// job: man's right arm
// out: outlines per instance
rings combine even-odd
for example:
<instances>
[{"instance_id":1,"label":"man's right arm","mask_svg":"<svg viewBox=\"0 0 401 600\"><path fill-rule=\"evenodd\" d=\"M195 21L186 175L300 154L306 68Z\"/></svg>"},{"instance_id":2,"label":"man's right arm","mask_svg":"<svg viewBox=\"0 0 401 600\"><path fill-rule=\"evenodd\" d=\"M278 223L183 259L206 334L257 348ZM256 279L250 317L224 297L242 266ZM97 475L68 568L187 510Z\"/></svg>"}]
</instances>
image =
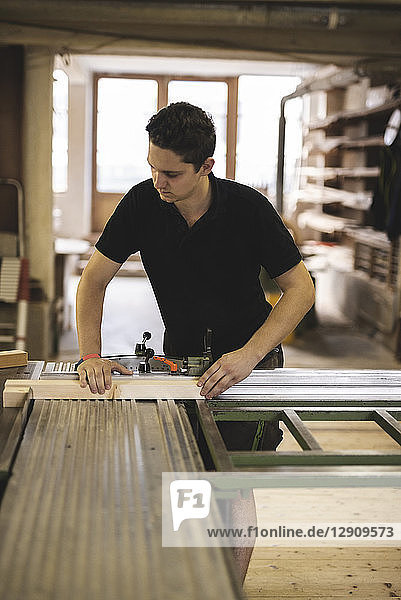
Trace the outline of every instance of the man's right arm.
<instances>
[{"instance_id":1,"label":"man's right arm","mask_svg":"<svg viewBox=\"0 0 401 600\"><path fill-rule=\"evenodd\" d=\"M121 264L111 260L102 255L99 251L95 250L82 274L78 287L76 301L77 326L80 356L85 356L89 354L101 354L101 324L105 291L108 284L120 268ZM92 392L103 394L105 390L111 388L111 371L115 370L123 374L131 374L130 370L115 362L100 358L89 358L79 365L78 371L82 388L88 384Z\"/></svg>"}]
</instances>

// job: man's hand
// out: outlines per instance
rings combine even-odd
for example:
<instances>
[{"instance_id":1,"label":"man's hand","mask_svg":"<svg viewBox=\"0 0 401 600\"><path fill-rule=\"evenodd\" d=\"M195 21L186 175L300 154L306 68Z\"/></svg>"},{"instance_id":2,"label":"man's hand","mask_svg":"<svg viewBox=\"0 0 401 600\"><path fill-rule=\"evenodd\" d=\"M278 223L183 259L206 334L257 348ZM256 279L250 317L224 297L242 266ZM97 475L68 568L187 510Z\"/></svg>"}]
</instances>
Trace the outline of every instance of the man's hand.
<instances>
[{"instance_id":1,"label":"man's hand","mask_svg":"<svg viewBox=\"0 0 401 600\"><path fill-rule=\"evenodd\" d=\"M98 393L102 395L107 390L111 388L112 381L111 372L116 371L124 375L129 375L133 372L117 362L102 358L90 358L81 363L77 370L79 374L80 386L85 388L88 383L92 393L96 394Z\"/></svg>"},{"instance_id":2,"label":"man's hand","mask_svg":"<svg viewBox=\"0 0 401 600\"><path fill-rule=\"evenodd\" d=\"M251 356L248 352L241 348L232 352L225 354L212 365L199 379L197 385L202 387L200 394L204 396L208 399L215 397L222 393L230 387L246 378L257 364L258 360Z\"/></svg>"}]
</instances>

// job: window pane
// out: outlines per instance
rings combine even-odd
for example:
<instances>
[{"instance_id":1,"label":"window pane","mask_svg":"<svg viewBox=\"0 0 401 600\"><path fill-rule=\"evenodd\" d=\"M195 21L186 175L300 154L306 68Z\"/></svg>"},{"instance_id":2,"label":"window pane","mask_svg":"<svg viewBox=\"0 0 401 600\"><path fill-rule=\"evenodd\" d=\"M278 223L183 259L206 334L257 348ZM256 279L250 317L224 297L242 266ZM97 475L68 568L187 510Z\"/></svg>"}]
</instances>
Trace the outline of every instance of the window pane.
<instances>
[{"instance_id":1,"label":"window pane","mask_svg":"<svg viewBox=\"0 0 401 600\"><path fill-rule=\"evenodd\" d=\"M97 189L101 192L112 192L121 193L126 191L134 185L150 177L150 170L147 162L148 144L148 135L145 129L148 120L157 111L157 82L153 80L120 78L101 78L98 82L97 146Z\"/></svg>"},{"instance_id":2,"label":"window pane","mask_svg":"<svg viewBox=\"0 0 401 600\"><path fill-rule=\"evenodd\" d=\"M238 115L238 133L236 163L236 181L253 186L269 196L270 200L275 201L277 160L278 132L281 98L294 91L300 80L296 77L272 76L240 76L239 80ZM301 154L302 142L301 111L303 102L299 99L288 101L286 107L285 178L284 187L286 192L294 188L295 182L295 177Z\"/></svg>"},{"instance_id":3,"label":"window pane","mask_svg":"<svg viewBox=\"0 0 401 600\"><path fill-rule=\"evenodd\" d=\"M212 116L216 129L216 150L214 156L216 164L213 168L214 174L219 177L225 177L226 173L226 134L227 112L227 95L228 91L226 82L200 81L173 81L169 81L168 90L168 99L169 103L184 101L200 107Z\"/></svg>"},{"instance_id":4,"label":"window pane","mask_svg":"<svg viewBox=\"0 0 401 600\"><path fill-rule=\"evenodd\" d=\"M52 184L54 193L62 193L67 191L68 159L68 77L64 71L57 69L53 71L53 126L52 149Z\"/></svg>"}]
</instances>

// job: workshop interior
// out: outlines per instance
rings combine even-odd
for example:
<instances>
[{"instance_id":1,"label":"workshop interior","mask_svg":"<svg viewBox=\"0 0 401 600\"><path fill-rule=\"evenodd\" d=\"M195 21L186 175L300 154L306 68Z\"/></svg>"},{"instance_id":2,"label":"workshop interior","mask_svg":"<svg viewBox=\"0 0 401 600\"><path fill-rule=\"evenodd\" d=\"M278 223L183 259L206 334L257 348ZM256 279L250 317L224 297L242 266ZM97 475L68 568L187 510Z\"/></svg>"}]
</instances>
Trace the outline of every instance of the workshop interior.
<instances>
[{"instance_id":1,"label":"workshop interior","mask_svg":"<svg viewBox=\"0 0 401 600\"><path fill-rule=\"evenodd\" d=\"M161 472L267 472L283 479L311 475L309 510L302 516L305 523L326 506L333 522L340 522L345 500L323 485L330 478L351 489L355 515L362 505L373 522L400 522L401 416L401 0L240 0L191 1L2 0L0 7L0 475L0 596L6 600L218 599L370 599L401 598L401 538L391 543L319 545L305 547L256 544L243 586L228 547L161 547ZM300 250L315 287L316 303L283 342L284 369L272 360L269 369L254 370L250 376L210 401L200 396L195 382L212 364L212 330L205 330L203 353L196 357L163 355L163 322L139 253L130 256L107 287L102 324L102 355L133 370L132 376L114 374L111 389L94 397L78 384L77 363L80 359L75 319L75 299L78 283L103 229L122 197L131 187L151 176L147 159L148 136L145 127L152 114L170 103L183 101L198 105L212 115L216 129L215 176L251 186L266 196L282 218ZM225 447L218 421L255 421L260 431L278 420L284 438L275 451L262 450L257 438L247 452ZM257 516L262 520L296 509L298 489L287 484L272 490L259 486L255 491ZM267 300L273 305L280 299L280 289L262 268L259 279ZM230 293L238 293L234 277ZM171 262L171 271L184 266Z\"/></svg>"}]
</instances>

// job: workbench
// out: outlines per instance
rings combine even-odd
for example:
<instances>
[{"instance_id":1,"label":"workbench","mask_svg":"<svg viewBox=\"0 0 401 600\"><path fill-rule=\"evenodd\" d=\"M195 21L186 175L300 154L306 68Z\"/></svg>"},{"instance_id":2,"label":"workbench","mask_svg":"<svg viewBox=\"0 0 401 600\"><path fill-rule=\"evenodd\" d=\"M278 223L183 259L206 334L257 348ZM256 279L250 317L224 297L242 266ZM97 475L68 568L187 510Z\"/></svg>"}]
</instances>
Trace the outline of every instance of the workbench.
<instances>
[{"instance_id":1,"label":"workbench","mask_svg":"<svg viewBox=\"0 0 401 600\"><path fill-rule=\"evenodd\" d=\"M368 474L375 469L378 483L387 481L385 468L401 473L401 449L390 452L352 451L324 452L306 426L304 420L372 420L401 446L401 371L342 371L291 369L253 372L248 378L212 401L201 399L195 380L185 377L115 376L107 397L93 397L87 389L83 390L66 368L65 378L54 380L43 362L36 362L1 374L6 383L6 406L0 415L0 472L5 489L0 514L0 576L6 600L26 599L123 600L137 596L142 599L239 599L243 597L229 548L161 548L161 472L200 472L205 467L187 413L195 412L217 471L263 470L277 475L277 481L293 480L296 469L308 469L314 480L337 473L334 469L366 466ZM217 420L273 420L283 421L300 445L300 452L236 452L227 450L216 424Z\"/></svg>"}]
</instances>

